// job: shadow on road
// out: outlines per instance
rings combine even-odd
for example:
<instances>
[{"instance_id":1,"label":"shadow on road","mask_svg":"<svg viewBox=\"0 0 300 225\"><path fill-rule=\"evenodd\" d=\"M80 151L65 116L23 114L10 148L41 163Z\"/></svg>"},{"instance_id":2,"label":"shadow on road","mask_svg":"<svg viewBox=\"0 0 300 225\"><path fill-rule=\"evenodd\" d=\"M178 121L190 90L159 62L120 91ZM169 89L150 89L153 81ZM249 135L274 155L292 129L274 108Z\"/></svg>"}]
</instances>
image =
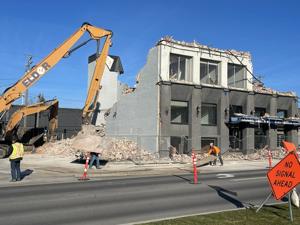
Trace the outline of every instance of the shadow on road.
<instances>
[{"instance_id":1,"label":"shadow on road","mask_svg":"<svg viewBox=\"0 0 300 225\"><path fill-rule=\"evenodd\" d=\"M237 196L237 193L235 192L230 191L218 186L208 185L208 186L218 192L217 193L217 194L224 199L228 201L234 205L238 208L243 208L245 207L243 203L237 199L233 197L232 197L229 195Z\"/></svg>"},{"instance_id":2,"label":"shadow on road","mask_svg":"<svg viewBox=\"0 0 300 225\"><path fill-rule=\"evenodd\" d=\"M189 183L193 181L188 178L178 175L173 175L173 176L181 179L188 182Z\"/></svg>"},{"instance_id":3,"label":"shadow on road","mask_svg":"<svg viewBox=\"0 0 300 225\"><path fill-rule=\"evenodd\" d=\"M33 170L29 169L27 169L21 172L21 180L22 180L27 176L28 176L33 173Z\"/></svg>"}]
</instances>

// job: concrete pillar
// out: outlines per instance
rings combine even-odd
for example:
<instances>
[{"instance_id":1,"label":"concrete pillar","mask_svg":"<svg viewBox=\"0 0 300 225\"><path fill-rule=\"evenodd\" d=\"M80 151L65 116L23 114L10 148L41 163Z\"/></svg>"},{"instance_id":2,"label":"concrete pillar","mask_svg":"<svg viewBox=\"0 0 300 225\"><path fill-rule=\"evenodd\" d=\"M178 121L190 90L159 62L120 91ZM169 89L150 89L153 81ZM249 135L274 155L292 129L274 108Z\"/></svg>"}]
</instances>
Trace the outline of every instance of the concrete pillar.
<instances>
[{"instance_id":1,"label":"concrete pillar","mask_svg":"<svg viewBox=\"0 0 300 225\"><path fill-rule=\"evenodd\" d=\"M198 53L197 52L195 56L194 54L192 65L193 69L192 70L192 82L195 84L200 85L200 54Z\"/></svg>"},{"instance_id":2,"label":"concrete pillar","mask_svg":"<svg viewBox=\"0 0 300 225\"><path fill-rule=\"evenodd\" d=\"M189 113L190 123L189 130L191 142L191 148L196 150L200 150L201 148L201 86L196 85L193 90L192 95L190 101Z\"/></svg>"},{"instance_id":3,"label":"concrete pillar","mask_svg":"<svg viewBox=\"0 0 300 225\"><path fill-rule=\"evenodd\" d=\"M298 130L296 129L294 129L287 132L287 137L288 141L289 141L294 143L297 148L298 146ZM293 117L295 117L295 115L298 115L298 106L297 108L298 104L297 99L296 97L292 102L290 107L288 111L288 116Z\"/></svg>"},{"instance_id":4,"label":"concrete pillar","mask_svg":"<svg viewBox=\"0 0 300 225\"><path fill-rule=\"evenodd\" d=\"M243 153L246 154L254 150L254 128L247 128L243 129ZM254 110L254 93L252 92L250 92L247 97L246 105L245 109L245 113L248 115L250 115Z\"/></svg>"},{"instance_id":5,"label":"concrete pillar","mask_svg":"<svg viewBox=\"0 0 300 225\"><path fill-rule=\"evenodd\" d=\"M168 148L170 145L170 128L171 108L170 109L171 101L171 83L169 82L163 82L163 84L160 84L160 126L160 130L159 135L160 133L159 141L160 145L159 146L159 151L161 156L165 156L168 155Z\"/></svg>"},{"instance_id":6,"label":"concrete pillar","mask_svg":"<svg viewBox=\"0 0 300 225\"><path fill-rule=\"evenodd\" d=\"M223 152L229 149L229 130L225 123L228 119L229 115L229 91L228 89L224 89L224 91L221 96L220 99L220 101L218 105L218 132L220 137L219 144L219 145Z\"/></svg>"},{"instance_id":7,"label":"concrete pillar","mask_svg":"<svg viewBox=\"0 0 300 225\"><path fill-rule=\"evenodd\" d=\"M220 73L219 77L220 81L220 85L223 87L227 87L228 85L228 80L227 76L228 72L227 73L228 67L228 61L229 60L225 59L220 63L220 71L219 69Z\"/></svg>"},{"instance_id":8,"label":"concrete pillar","mask_svg":"<svg viewBox=\"0 0 300 225\"><path fill-rule=\"evenodd\" d=\"M162 80L167 81L169 80L169 72L170 54L170 47L162 45L161 45L157 48L159 48L158 55L159 53L160 72L159 76L160 75Z\"/></svg>"},{"instance_id":9,"label":"concrete pillar","mask_svg":"<svg viewBox=\"0 0 300 225\"><path fill-rule=\"evenodd\" d=\"M267 131L267 143L270 149L273 150L277 148L277 128L275 127L269 127L269 129ZM270 108L269 110L270 116L276 116L277 114L277 95L273 95L270 100Z\"/></svg>"}]
</instances>

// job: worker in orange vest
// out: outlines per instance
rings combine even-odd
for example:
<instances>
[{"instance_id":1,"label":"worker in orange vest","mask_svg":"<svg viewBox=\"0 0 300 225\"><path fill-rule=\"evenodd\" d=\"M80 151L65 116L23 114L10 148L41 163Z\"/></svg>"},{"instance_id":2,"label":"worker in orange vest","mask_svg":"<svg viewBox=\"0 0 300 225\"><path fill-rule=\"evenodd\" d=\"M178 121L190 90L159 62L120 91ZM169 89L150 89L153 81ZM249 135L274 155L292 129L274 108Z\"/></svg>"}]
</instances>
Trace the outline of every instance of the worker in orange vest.
<instances>
[{"instance_id":1,"label":"worker in orange vest","mask_svg":"<svg viewBox=\"0 0 300 225\"><path fill-rule=\"evenodd\" d=\"M210 148L208 153L209 155L213 155L217 157L219 160L221 164L222 167L223 165L223 161L221 155L221 151L219 147L213 145L215 144L211 143L210 144ZM212 161L211 160L210 165L216 165L217 159L216 159Z\"/></svg>"}]
</instances>

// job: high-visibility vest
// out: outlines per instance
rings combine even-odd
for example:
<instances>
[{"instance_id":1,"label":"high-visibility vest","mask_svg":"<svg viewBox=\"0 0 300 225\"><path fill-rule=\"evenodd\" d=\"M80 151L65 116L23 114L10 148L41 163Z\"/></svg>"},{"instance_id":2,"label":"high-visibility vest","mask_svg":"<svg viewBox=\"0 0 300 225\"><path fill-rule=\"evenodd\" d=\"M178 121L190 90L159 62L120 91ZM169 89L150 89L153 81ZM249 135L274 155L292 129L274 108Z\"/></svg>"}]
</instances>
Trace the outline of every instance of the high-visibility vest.
<instances>
[{"instance_id":1,"label":"high-visibility vest","mask_svg":"<svg viewBox=\"0 0 300 225\"><path fill-rule=\"evenodd\" d=\"M24 152L24 147L22 143L17 143L17 142L13 144L12 145L13 149L12 153L9 157L10 160L18 159L19 158L23 158Z\"/></svg>"},{"instance_id":2,"label":"high-visibility vest","mask_svg":"<svg viewBox=\"0 0 300 225\"><path fill-rule=\"evenodd\" d=\"M213 154L211 153L218 154L221 152L221 151L219 147L215 146L212 147L212 149L211 147L208 153L209 154Z\"/></svg>"}]
</instances>

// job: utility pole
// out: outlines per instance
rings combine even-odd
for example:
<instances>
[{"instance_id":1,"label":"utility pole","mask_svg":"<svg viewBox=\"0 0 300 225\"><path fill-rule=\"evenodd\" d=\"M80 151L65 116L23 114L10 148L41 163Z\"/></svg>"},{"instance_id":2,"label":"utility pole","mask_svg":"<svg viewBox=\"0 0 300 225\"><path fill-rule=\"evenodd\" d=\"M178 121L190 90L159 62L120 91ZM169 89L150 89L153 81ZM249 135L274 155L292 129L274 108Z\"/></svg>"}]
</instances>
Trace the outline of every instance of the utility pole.
<instances>
[{"instance_id":1,"label":"utility pole","mask_svg":"<svg viewBox=\"0 0 300 225\"><path fill-rule=\"evenodd\" d=\"M27 58L27 63L25 65L25 74L29 72L31 68L31 64L33 63L32 59L32 55L28 55ZM26 107L29 103L29 95L28 88L25 92L25 94L24 98L25 98L23 102L25 103L25 105ZM26 130L27 126L27 119L28 118L24 117L24 130Z\"/></svg>"}]
</instances>

